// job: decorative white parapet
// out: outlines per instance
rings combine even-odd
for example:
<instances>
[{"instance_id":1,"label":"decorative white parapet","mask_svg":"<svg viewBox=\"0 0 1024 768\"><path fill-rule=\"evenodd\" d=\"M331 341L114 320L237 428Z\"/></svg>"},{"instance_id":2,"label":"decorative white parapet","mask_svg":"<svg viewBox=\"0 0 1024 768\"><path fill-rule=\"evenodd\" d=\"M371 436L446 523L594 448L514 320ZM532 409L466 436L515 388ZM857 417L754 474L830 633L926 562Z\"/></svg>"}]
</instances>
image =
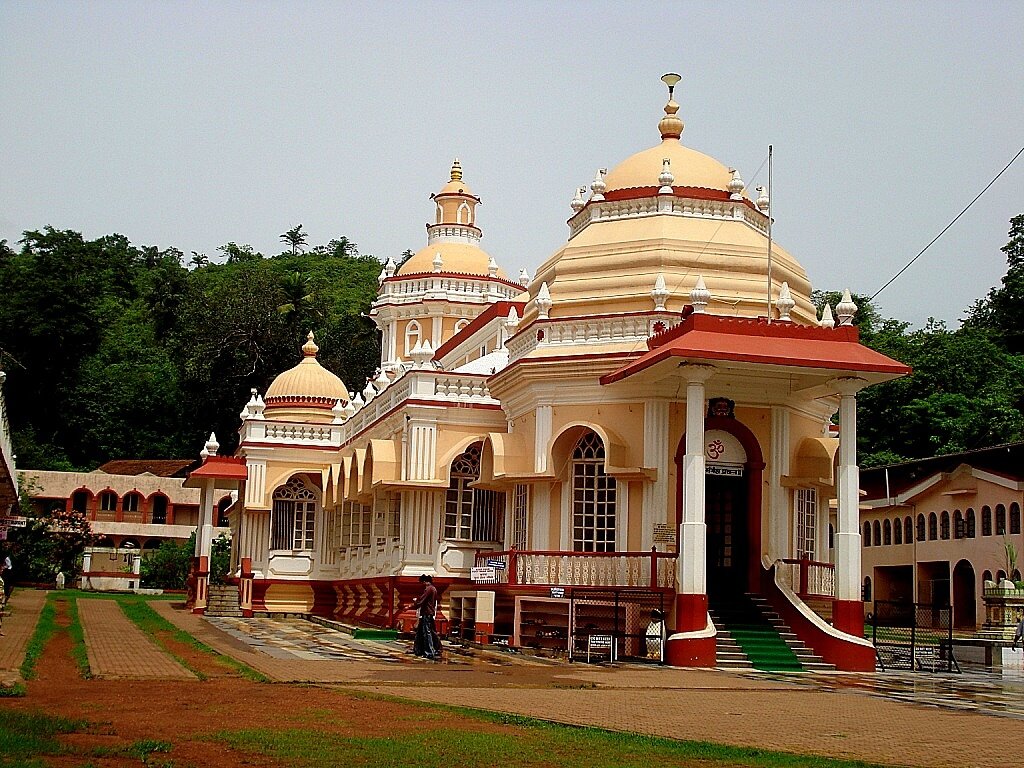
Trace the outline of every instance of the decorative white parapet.
<instances>
[{"instance_id":1,"label":"decorative white parapet","mask_svg":"<svg viewBox=\"0 0 1024 768\"><path fill-rule=\"evenodd\" d=\"M666 301L670 294L667 288L663 273L659 273L656 279L655 285L651 292L655 305L655 310L662 311L666 309Z\"/></svg>"},{"instance_id":2,"label":"decorative white parapet","mask_svg":"<svg viewBox=\"0 0 1024 768\"><path fill-rule=\"evenodd\" d=\"M605 200L603 193L607 190L607 186L603 176L607 173L607 169L601 168L596 173L594 181L590 185L592 193L591 202L600 202Z\"/></svg>"},{"instance_id":3,"label":"decorative white parapet","mask_svg":"<svg viewBox=\"0 0 1024 768\"><path fill-rule=\"evenodd\" d=\"M569 220L570 241L593 221L607 221L640 218L662 214L693 218L740 221L761 234L767 233L767 216L762 212L751 208L743 199L737 200L710 200L672 196L665 194L639 199L629 199L609 201L602 198L601 202L592 197L589 205Z\"/></svg>"},{"instance_id":4,"label":"decorative white parapet","mask_svg":"<svg viewBox=\"0 0 1024 768\"><path fill-rule=\"evenodd\" d=\"M853 302L850 290L845 289L842 299L836 307L836 314L838 318L838 325L843 326L852 325L854 317L858 309L857 305Z\"/></svg>"},{"instance_id":5,"label":"decorative white parapet","mask_svg":"<svg viewBox=\"0 0 1024 768\"><path fill-rule=\"evenodd\" d=\"M507 341L505 346L509 351L511 361L518 360L541 345L576 345L591 344L644 343L652 334L673 327L680 322L679 312L661 311L654 310L648 313L598 317L579 317L547 319L542 327L543 339L533 333L519 333Z\"/></svg>"},{"instance_id":6,"label":"decorative white parapet","mask_svg":"<svg viewBox=\"0 0 1024 768\"><path fill-rule=\"evenodd\" d=\"M795 306L795 302L792 297L788 282L783 282L781 286L779 295L776 301L775 305L778 311L780 321L791 321L791 312Z\"/></svg>"},{"instance_id":7,"label":"decorative white parapet","mask_svg":"<svg viewBox=\"0 0 1024 768\"><path fill-rule=\"evenodd\" d=\"M706 313L706 308L712 296L706 286L702 276L698 276L694 287L690 293L690 300L693 307L694 313Z\"/></svg>"},{"instance_id":8,"label":"decorative white parapet","mask_svg":"<svg viewBox=\"0 0 1024 768\"><path fill-rule=\"evenodd\" d=\"M835 319L830 304L826 302L822 311L821 317L818 323L820 327L827 328L833 328L835 325Z\"/></svg>"}]
</instances>

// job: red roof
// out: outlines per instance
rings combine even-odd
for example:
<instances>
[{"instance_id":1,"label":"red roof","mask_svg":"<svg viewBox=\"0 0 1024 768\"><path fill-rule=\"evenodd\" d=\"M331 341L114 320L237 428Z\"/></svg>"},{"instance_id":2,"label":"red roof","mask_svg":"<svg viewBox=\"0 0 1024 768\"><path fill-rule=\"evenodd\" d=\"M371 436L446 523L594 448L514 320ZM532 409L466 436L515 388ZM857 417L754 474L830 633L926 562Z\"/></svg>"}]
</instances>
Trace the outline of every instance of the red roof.
<instances>
[{"instance_id":1,"label":"red roof","mask_svg":"<svg viewBox=\"0 0 1024 768\"><path fill-rule=\"evenodd\" d=\"M769 324L765 318L737 318L694 313L674 328L648 339L649 352L602 378L600 383L609 384L624 379L669 358L682 358L704 360L718 360L852 372L869 372L901 376L911 373L911 368L859 343L857 329L853 326L826 328L776 321Z\"/></svg>"},{"instance_id":2,"label":"red roof","mask_svg":"<svg viewBox=\"0 0 1024 768\"><path fill-rule=\"evenodd\" d=\"M243 480L247 478L246 460L241 457L217 456L208 456L201 466L190 473L189 478L206 478Z\"/></svg>"},{"instance_id":3,"label":"red roof","mask_svg":"<svg viewBox=\"0 0 1024 768\"><path fill-rule=\"evenodd\" d=\"M182 477L186 475L186 470L197 461L191 459L145 459L141 460L129 459L107 461L96 470L113 475L138 475L146 473L161 477Z\"/></svg>"},{"instance_id":4,"label":"red roof","mask_svg":"<svg viewBox=\"0 0 1024 768\"><path fill-rule=\"evenodd\" d=\"M507 317L510 309L514 306L521 318L525 302L503 300L492 304L457 333L439 346L433 358L439 360L462 342L494 319Z\"/></svg>"}]
</instances>

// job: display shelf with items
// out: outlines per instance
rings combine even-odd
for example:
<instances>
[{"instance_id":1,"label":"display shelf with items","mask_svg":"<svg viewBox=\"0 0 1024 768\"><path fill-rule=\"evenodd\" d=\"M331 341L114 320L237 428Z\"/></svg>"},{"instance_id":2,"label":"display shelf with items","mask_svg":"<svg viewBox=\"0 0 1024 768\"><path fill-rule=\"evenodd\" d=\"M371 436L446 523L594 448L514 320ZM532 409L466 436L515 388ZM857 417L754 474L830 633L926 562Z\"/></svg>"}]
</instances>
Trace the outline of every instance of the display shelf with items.
<instances>
[{"instance_id":1,"label":"display shelf with items","mask_svg":"<svg viewBox=\"0 0 1024 768\"><path fill-rule=\"evenodd\" d=\"M495 602L495 592L473 590L469 591L454 591L449 594L450 622L449 637L471 642L486 643L491 641L494 630Z\"/></svg>"},{"instance_id":2,"label":"display shelf with items","mask_svg":"<svg viewBox=\"0 0 1024 768\"><path fill-rule=\"evenodd\" d=\"M553 598L518 596L515 598L514 645L519 648L528 649L547 655L562 656L568 652L569 636L569 600L562 598Z\"/></svg>"}]
</instances>

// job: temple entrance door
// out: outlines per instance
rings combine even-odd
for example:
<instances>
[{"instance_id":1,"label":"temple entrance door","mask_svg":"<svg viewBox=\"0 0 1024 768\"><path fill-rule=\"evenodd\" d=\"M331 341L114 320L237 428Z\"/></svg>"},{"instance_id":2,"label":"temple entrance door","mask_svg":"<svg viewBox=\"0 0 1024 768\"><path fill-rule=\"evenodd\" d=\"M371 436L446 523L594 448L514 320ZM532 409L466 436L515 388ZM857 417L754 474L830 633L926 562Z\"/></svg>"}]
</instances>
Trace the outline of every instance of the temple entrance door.
<instances>
[{"instance_id":1,"label":"temple entrance door","mask_svg":"<svg viewBox=\"0 0 1024 768\"><path fill-rule=\"evenodd\" d=\"M748 557L747 504L747 479L741 475L717 475L709 473L706 477L705 494L705 518L707 529L707 582L709 595L720 595L746 591Z\"/></svg>"}]
</instances>

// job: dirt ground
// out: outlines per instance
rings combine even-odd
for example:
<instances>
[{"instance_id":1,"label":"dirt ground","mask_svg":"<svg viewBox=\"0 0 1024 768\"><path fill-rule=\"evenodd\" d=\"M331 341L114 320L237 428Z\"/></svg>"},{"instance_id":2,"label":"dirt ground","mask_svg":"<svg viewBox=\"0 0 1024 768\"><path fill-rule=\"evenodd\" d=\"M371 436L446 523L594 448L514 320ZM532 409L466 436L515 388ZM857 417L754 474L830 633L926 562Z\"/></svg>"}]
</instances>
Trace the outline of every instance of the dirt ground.
<instances>
[{"instance_id":1,"label":"dirt ground","mask_svg":"<svg viewBox=\"0 0 1024 768\"><path fill-rule=\"evenodd\" d=\"M375 737L436 728L437 714L424 707L355 697L338 691L309 686L250 682L221 660L169 638L163 638L193 668L209 678L204 681L180 681L86 680L81 678L71 654L72 646L68 632L57 632L37 664L38 677L28 682L26 697L0 700L0 708L87 720L92 726L87 732L61 737L64 742L76 748L78 755L47 759L54 766L80 766L86 761L98 767L139 766L139 757L84 757L99 748L113 751L145 739L172 743L171 752L155 756L179 766L201 766L215 768L244 765L274 766L287 764L267 756L249 757L206 739L221 730L309 728L342 736ZM444 713L445 725L476 732L497 732L505 726ZM56 620L60 628L70 624L67 615L61 611Z\"/></svg>"}]
</instances>

